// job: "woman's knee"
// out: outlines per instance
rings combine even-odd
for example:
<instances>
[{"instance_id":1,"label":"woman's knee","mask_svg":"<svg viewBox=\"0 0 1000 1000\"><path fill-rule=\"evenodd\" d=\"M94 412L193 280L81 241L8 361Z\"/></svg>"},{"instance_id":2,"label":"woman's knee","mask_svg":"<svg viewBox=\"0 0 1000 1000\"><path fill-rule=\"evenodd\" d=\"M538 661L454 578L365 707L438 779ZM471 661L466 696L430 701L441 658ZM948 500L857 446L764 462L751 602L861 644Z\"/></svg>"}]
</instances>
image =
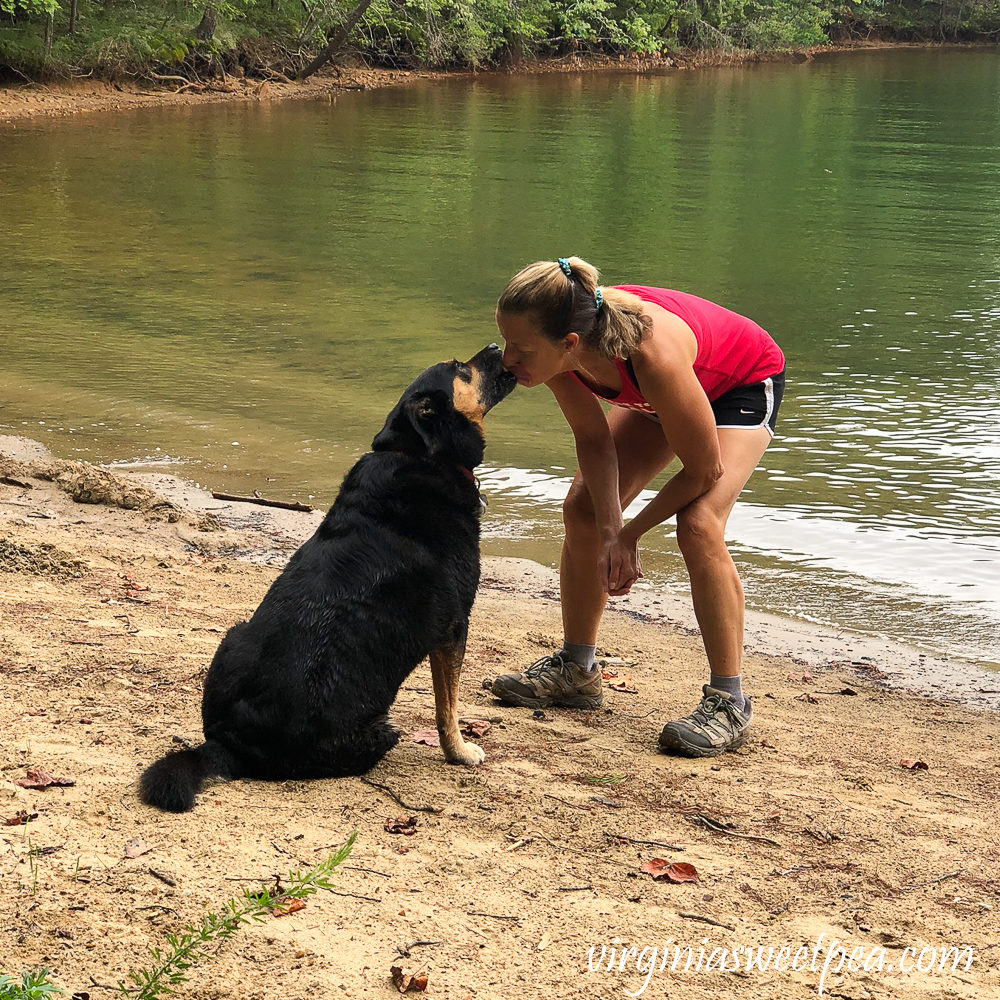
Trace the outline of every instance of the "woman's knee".
<instances>
[{"instance_id":1,"label":"woman's knee","mask_svg":"<svg viewBox=\"0 0 1000 1000\"><path fill-rule=\"evenodd\" d=\"M563 520L568 539L571 535L592 534L596 533L596 517L589 493L585 486L573 484L563 503Z\"/></svg>"},{"instance_id":2,"label":"woman's knee","mask_svg":"<svg viewBox=\"0 0 1000 1000\"><path fill-rule=\"evenodd\" d=\"M677 529L676 534L678 545L685 560L689 562L714 558L728 552L725 542L725 522L721 521L714 513L695 503L677 514Z\"/></svg>"}]
</instances>

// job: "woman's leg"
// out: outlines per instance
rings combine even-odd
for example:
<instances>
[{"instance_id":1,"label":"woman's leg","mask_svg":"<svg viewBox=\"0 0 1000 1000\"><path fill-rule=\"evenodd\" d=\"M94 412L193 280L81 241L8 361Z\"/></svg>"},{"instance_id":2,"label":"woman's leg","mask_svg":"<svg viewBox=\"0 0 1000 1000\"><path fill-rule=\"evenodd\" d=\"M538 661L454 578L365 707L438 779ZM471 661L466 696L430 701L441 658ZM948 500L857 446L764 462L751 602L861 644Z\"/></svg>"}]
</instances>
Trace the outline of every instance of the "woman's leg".
<instances>
[{"instance_id":1,"label":"woman's leg","mask_svg":"<svg viewBox=\"0 0 1000 1000\"><path fill-rule=\"evenodd\" d=\"M560 569L560 583L565 644L575 646L594 646L600 620L608 597L597 571L600 541L590 496L578 471L564 503L564 522L566 530ZM558 706L596 709L603 701L600 672L585 669L588 665L575 662L568 648L554 654L543 657L522 673L505 674L496 678L489 687L495 695L508 703L535 708ZM617 408L611 411L608 418L618 458L619 489L624 509L639 493L674 457L658 422L633 411Z\"/></svg>"},{"instance_id":2,"label":"woman's leg","mask_svg":"<svg viewBox=\"0 0 1000 1000\"><path fill-rule=\"evenodd\" d=\"M725 541L726 524L734 505L769 444L770 436L766 428L748 429L719 429L724 474L711 490L679 512L677 519L677 539L689 573L695 614L701 629L711 673L721 676L735 676L741 674L744 618L744 595L741 581Z\"/></svg>"},{"instance_id":3,"label":"woman's leg","mask_svg":"<svg viewBox=\"0 0 1000 1000\"><path fill-rule=\"evenodd\" d=\"M726 683L726 679L741 677L744 630L744 598L742 584L725 542L725 530L731 510L771 440L767 428L741 429L719 429L724 476L705 494L683 509L677 516L677 539L690 576L694 611L700 627L712 677L718 688L724 684L729 691L739 690L739 682ZM668 724L660 735L660 748L693 756L712 756L745 743L751 712L732 699L708 693L692 715Z\"/></svg>"}]
</instances>

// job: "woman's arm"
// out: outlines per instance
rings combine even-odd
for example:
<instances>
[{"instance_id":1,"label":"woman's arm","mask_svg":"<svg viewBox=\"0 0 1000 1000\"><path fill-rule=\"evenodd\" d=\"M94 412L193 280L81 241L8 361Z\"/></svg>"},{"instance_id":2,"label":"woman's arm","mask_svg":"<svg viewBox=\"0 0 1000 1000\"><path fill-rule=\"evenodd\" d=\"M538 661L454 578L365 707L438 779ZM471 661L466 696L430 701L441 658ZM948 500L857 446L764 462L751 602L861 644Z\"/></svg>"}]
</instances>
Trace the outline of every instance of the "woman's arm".
<instances>
[{"instance_id":1,"label":"woman's arm","mask_svg":"<svg viewBox=\"0 0 1000 1000\"><path fill-rule=\"evenodd\" d=\"M616 596L628 593L633 583L642 575L636 542L623 543L621 537L623 522L617 453L606 416L597 398L568 373L562 373L547 383L555 396L574 434L580 471L593 505L599 541L595 571L602 587L610 594Z\"/></svg>"},{"instance_id":2,"label":"woman's arm","mask_svg":"<svg viewBox=\"0 0 1000 1000\"><path fill-rule=\"evenodd\" d=\"M556 376L547 383L573 432L580 471L594 506L596 523L601 535L618 534L623 524L618 475L617 454L605 414L597 398L568 373L564 372Z\"/></svg>"}]
</instances>

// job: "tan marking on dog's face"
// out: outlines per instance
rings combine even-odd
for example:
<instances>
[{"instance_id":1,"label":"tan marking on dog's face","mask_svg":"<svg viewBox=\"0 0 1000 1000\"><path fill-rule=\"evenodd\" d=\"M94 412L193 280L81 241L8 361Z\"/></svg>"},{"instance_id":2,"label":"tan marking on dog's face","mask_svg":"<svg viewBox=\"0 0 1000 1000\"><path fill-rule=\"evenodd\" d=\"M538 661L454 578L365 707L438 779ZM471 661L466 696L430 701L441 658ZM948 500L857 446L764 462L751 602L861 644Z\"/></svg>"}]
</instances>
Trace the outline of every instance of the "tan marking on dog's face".
<instances>
[{"instance_id":1,"label":"tan marking on dog's face","mask_svg":"<svg viewBox=\"0 0 1000 1000\"><path fill-rule=\"evenodd\" d=\"M456 410L461 413L482 432L482 424L485 413L481 397L482 373L475 369L471 369L473 378L471 382L467 382L458 376L453 379L453 404Z\"/></svg>"}]
</instances>

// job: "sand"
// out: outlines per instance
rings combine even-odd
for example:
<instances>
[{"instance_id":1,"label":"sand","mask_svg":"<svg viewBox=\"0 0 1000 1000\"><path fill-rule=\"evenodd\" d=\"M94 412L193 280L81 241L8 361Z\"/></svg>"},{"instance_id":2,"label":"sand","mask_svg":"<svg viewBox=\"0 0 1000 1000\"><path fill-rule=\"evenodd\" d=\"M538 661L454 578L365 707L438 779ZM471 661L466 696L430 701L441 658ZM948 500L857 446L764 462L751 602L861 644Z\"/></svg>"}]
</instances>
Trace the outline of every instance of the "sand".
<instances>
[{"instance_id":1,"label":"sand","mask_svg":"<svg viewBox=\"0 0 1000 1000\"><path fill-rule=\"evenodd\" d=\"M617 606L607 614L600 651L610 674L603 710L533 712L501 705L480 687L483 678L530 663L560 639L556 578L547 568L514 560L486 560L461 687L463 716L489 721L485 763L476 770L447 766L438 749L411 741L411 733L434 727L429 667L422 664L401 689L393 713L405 736L368 779L269 783L242 781L211 786L188 815L162 815L137 801L135 775L179 739L200 739L200 683L225 629L250 614L285 560L322 516L218 502L190 487L161 482L170 501L130 479L58 464L36 446L9 437L0 445L0 819L34 816L27 825L0 826L0 866L5 902L0 928L0 966L13 973L43 964L68 992L101 997L175 933L251 885L315 865L357 830L354 851L335 876L336 891L313 895L302 910L242 929L191 970L182 997L219 999L395 996L390 967L428 975L427 996L457 1000L642 996L774 998L812 997L995 998L1000 992L995 910L1000 904L1000 718L990 711L895 690L880 675L897 651L862 660L842 636L844 656L831 656L801 627L781 633L781 650L748 652L745 671L757 718L747 747L719 758L695 761L660 755L655 742L661 725L694 706L705 668L698 635L645 595L642 608ZM695 867L697 882L657 882L641 868L654 858ZM76 783L39 791L13 785L30 767ZM709 960L714 949L759 947L765 952L748 972L745 950ZM386 830L400 816L417 817L411 836ZM955 970L944 949L968 947ZM98 499L95 476L112 503L79 502ZM843 941L851 961L829 947Z\"/></svg>"}]
</instances>

